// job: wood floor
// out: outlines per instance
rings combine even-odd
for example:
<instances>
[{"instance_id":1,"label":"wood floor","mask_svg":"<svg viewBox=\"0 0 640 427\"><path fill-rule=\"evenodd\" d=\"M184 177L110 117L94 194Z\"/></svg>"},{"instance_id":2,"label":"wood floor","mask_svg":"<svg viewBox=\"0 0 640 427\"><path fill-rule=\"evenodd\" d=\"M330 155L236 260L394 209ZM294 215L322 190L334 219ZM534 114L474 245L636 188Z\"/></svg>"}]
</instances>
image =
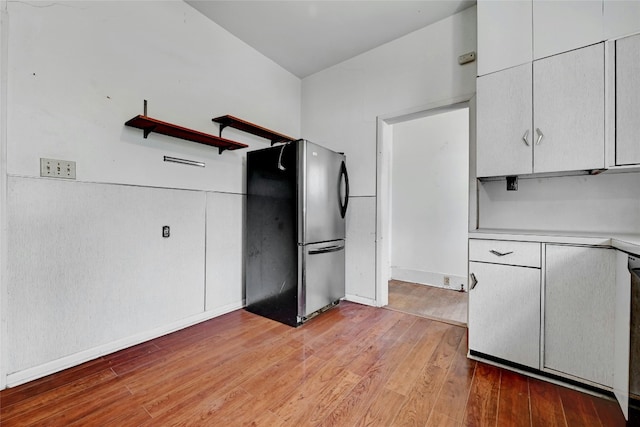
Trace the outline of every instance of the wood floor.
<instances>
[{"instance_id":1,"label":"wood floor","mask_svg":"<svg viewBox=\"0 0 640 427\"><path fill-rule=\"evenodd\" d=\"M399 312L344 302L299 328L292 328L241 310L30 383L0 392L0 425L5 426L153 426L176 425L213 426L497 426L624 426L625 422L615 403L466 359L466 328Z\"/></svg>"},{"instance_id":2,"label":"wood floor","mask_svg":"<svg viewBox=\"0 0 640 427\"><path fill-rule=\"evenodd\" d=\"M390 280L388 286L389 291L388 296L388 308L462 326L466 326L467 322L468 304L468 293L447 289L396 280Z\"/></svg>"}]
</instances>

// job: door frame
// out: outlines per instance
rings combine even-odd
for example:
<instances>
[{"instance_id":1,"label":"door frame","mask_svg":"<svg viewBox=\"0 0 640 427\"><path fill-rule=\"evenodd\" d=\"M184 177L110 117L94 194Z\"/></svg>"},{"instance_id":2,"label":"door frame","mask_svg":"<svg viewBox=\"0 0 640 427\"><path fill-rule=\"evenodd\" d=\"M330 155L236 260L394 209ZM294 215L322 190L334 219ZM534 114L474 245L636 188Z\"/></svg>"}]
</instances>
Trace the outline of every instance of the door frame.
<instances>
[{"instance_id":1,"label":"door frame","mask_svg":"<svg viewBox=\"0 0 640 427\"><path fill-rule=\"evenodd\" d=\"M477 191L475 145L476 147L476 97L472 93L393 113L377 116L376 157L376 267L375 275L376 285L375 295L376 305L380 307L388 305L388 281L390 277L391 219L391 165L393 140L392 133L392 126L398 123L465 108L469 110L469 213L468 217L469 231L478 229Z\"/></svg>"},{"instance_id":2,"label":"door frame","mask_svg":"<svg viewBox=\"0 0 640 427\"><path fill-rule=\"evenodd\" d=\"M6 330L7 281L7 259L8 255L7 248L7 132L7 117L8 63L8 31L9 19L6 0L1 0L0 5L0 127L0 391L6 387L6 370L8 353L6 347Z\"/></svg>"}]
</instances>

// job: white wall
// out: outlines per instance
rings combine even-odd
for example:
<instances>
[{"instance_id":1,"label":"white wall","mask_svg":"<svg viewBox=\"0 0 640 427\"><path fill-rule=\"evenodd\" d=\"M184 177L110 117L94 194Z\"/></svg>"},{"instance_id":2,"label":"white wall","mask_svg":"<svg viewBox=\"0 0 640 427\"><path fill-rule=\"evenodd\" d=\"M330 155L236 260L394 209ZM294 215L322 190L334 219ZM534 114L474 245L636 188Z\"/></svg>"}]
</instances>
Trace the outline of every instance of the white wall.
<instances>
[{"instance_id":1,"label":"white wall","mask_svg":"<svg viewBox=\"0 0 640 427\"><path fill-rule=\"evenodd\" d=\"M393 125L393 146L391 192L391 258L392 278L437 286L444 286L444 275L450 278L450 287L460 289L460 284L466 284L467 271L469 140L469 108L429 116Z\"/></svg>"},{"instance_id":2,"label":"white wall","mask_svg":"<svg viewBox=\"0 0 640 427\"><path fill-rule=\"evenodd\" d=\"M8 171L10 175L39 176L39 157L77 161L77 180L243 193L243 161L245 150L217 154L217 149L156 134L144 140L140 130L123 126L125 121L143 112L143 99L149 100L149 116L207 133L217 134L217 126L211 121L212 117L231 114L290 135L300 135L300 80L255 51L182 1L158 1L86 2L57 2L48 7L20 2L9 2ZM206 162L206 168L185 167L163 162L163 154ZM224 136L251 143L251 149L269 146L265 140L246 136L232 130L225 130Z\"/></svg>"},{"instance_id":3,"label":"white wall","mask_svg":"<svg viewBox=\"0 0 640 427\"><path fill-rule=\"evenodd\" d=\"M351 193L358 201L350 205L347 233L347 293L349 298L375 304L375 291L376 143L377 117L474 93L476 70L475 63L460 66L457 61L458 55L476 50L476 8L472 7L441 21L306 78L302 82L302 134L305 138L346 153L351 183ZM365 225L357 227L349 226L357 221Z\"/></svg>"},{"instance_id":4,"label":"white wall","mask_svg":"<svg viewBox=\"0 0 640 427\"><path fill-rule=\"evenodd\" d=\"M484 182L479 185L479 228L526 230L547 231L572 231L610 234L615 233L640 233L640 173L605 173L598 175L571 176L563 177L519 179L518 191L506 191L506 180Z\"/></svg>"},{"instance_id":5,"label":"white wall","mask_svg":"<svg viewBox=\"0 0 640 427\"><path fill-rule=\"evenodd\" d=\"M8 2L1 43L8 42L6 66L7 92L1 94L7 105L6 161L9 178L8 223L10 236L0 235L11 257L0 295L2 321L10 333L1 335L0 376L11 386L242 306L245 150L219 153L215 148L151 133L145 140L140 130L123 126L125 121L141 113L144 99L149 101L148 116L217 135L212 117L229 113L289 135L300 135L301 81L234 37L182 1L76 1L43 3ZM39 157L77 161L77 181L67 181L39 178ZM250 149L267 147L270 142L227 128L223 136L250 144ZM206 162L205 169L162 162L164 155ZM161 238L161 225L171 225L172 236Z\"/></svg>"}]
</instances>

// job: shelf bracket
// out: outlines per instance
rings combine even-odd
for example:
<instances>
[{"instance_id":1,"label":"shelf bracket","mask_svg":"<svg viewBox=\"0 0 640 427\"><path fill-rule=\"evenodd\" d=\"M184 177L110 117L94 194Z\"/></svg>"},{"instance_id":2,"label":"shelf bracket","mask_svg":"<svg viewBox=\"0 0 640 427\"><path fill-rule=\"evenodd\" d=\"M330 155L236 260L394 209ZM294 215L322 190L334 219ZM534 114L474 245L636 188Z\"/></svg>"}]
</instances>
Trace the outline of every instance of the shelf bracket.
<instances>
[{"instance_id":1,"label":"shelf bracket","mask_svg":"<svg viewBox=\"0 0 640 427\"><path fill-rule=\"evenodd\" d=\"M222 137L222 131L229 125L224 124L220 124L219 127L219 137L223 138Z\"/></svg>"},{"instance_id":2,"label":"shelf bracket","mask_svg":"<svg viewBox=\"0 0 640 427\"><path fill-rule=\"evenodd\" d=\"M146 140L148 136L151 132L153 132L156 127L157 126L152 126L143 129L143 136Z\"/></svg>"},{"instance_id":3,"label":"shelf bracket","mask_svg":"<svg viewBox=\"0 0 640 427\"><path fill-rule=\"evenodd\" d=\"M218 147L219 151L219 155L220 155L228 148L224 147Z\"/></svg>"}]
</instances>

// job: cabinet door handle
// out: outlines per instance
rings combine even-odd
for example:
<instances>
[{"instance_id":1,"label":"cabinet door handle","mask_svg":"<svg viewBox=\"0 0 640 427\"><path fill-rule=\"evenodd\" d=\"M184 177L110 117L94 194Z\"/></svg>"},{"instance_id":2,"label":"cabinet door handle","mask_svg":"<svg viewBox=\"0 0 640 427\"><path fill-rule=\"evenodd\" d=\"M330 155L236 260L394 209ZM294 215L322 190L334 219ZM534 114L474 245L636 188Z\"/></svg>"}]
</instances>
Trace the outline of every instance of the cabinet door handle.
<instances>
[{"instance_id":1,"label":"cabinet door handle","mask_svg":"<svg viewBox=\"0 0 640 427\"><path fill-rule=\"evenodd\" d=\"M538 128L536 128L536 132L538 136L537 140L536 141L536 145L539 145L544 137L544 135L540 129Z\"/></svg>"},{"instance_id":2,"label":"cabinet door handle","mask_svg":"<svg viewBox=\"0 0 640 427\"><path fill-rule=\"evenodd\" d=\"M529 141L528 143L529 130L527 129L522 138L522 139L526 145L526 146L530 146Z\"/></svg>"},{"instance_id":3,"label":"cabinet door handle","mask_svg":"<svg viewBox=\"0 0 640 427\"><path fill-rule=\"evenodd\" d=\"M494 250L490 250L489 252L495 255L500 257L508 255L513 253L513 251L502 253L498 251Z\"/></svg>"},{"instance_id":4,"label":"cabinet door handle","mask_svg":"<svg viewBox=\"0 0 640 427\"><path fill-rule=\"evenodd\" d=\"M470 290L473 290L476 286L478 283L478 281L474 273L471 273L470 275L471 279L471 283Z\"/></svg>"}]
</instances>

